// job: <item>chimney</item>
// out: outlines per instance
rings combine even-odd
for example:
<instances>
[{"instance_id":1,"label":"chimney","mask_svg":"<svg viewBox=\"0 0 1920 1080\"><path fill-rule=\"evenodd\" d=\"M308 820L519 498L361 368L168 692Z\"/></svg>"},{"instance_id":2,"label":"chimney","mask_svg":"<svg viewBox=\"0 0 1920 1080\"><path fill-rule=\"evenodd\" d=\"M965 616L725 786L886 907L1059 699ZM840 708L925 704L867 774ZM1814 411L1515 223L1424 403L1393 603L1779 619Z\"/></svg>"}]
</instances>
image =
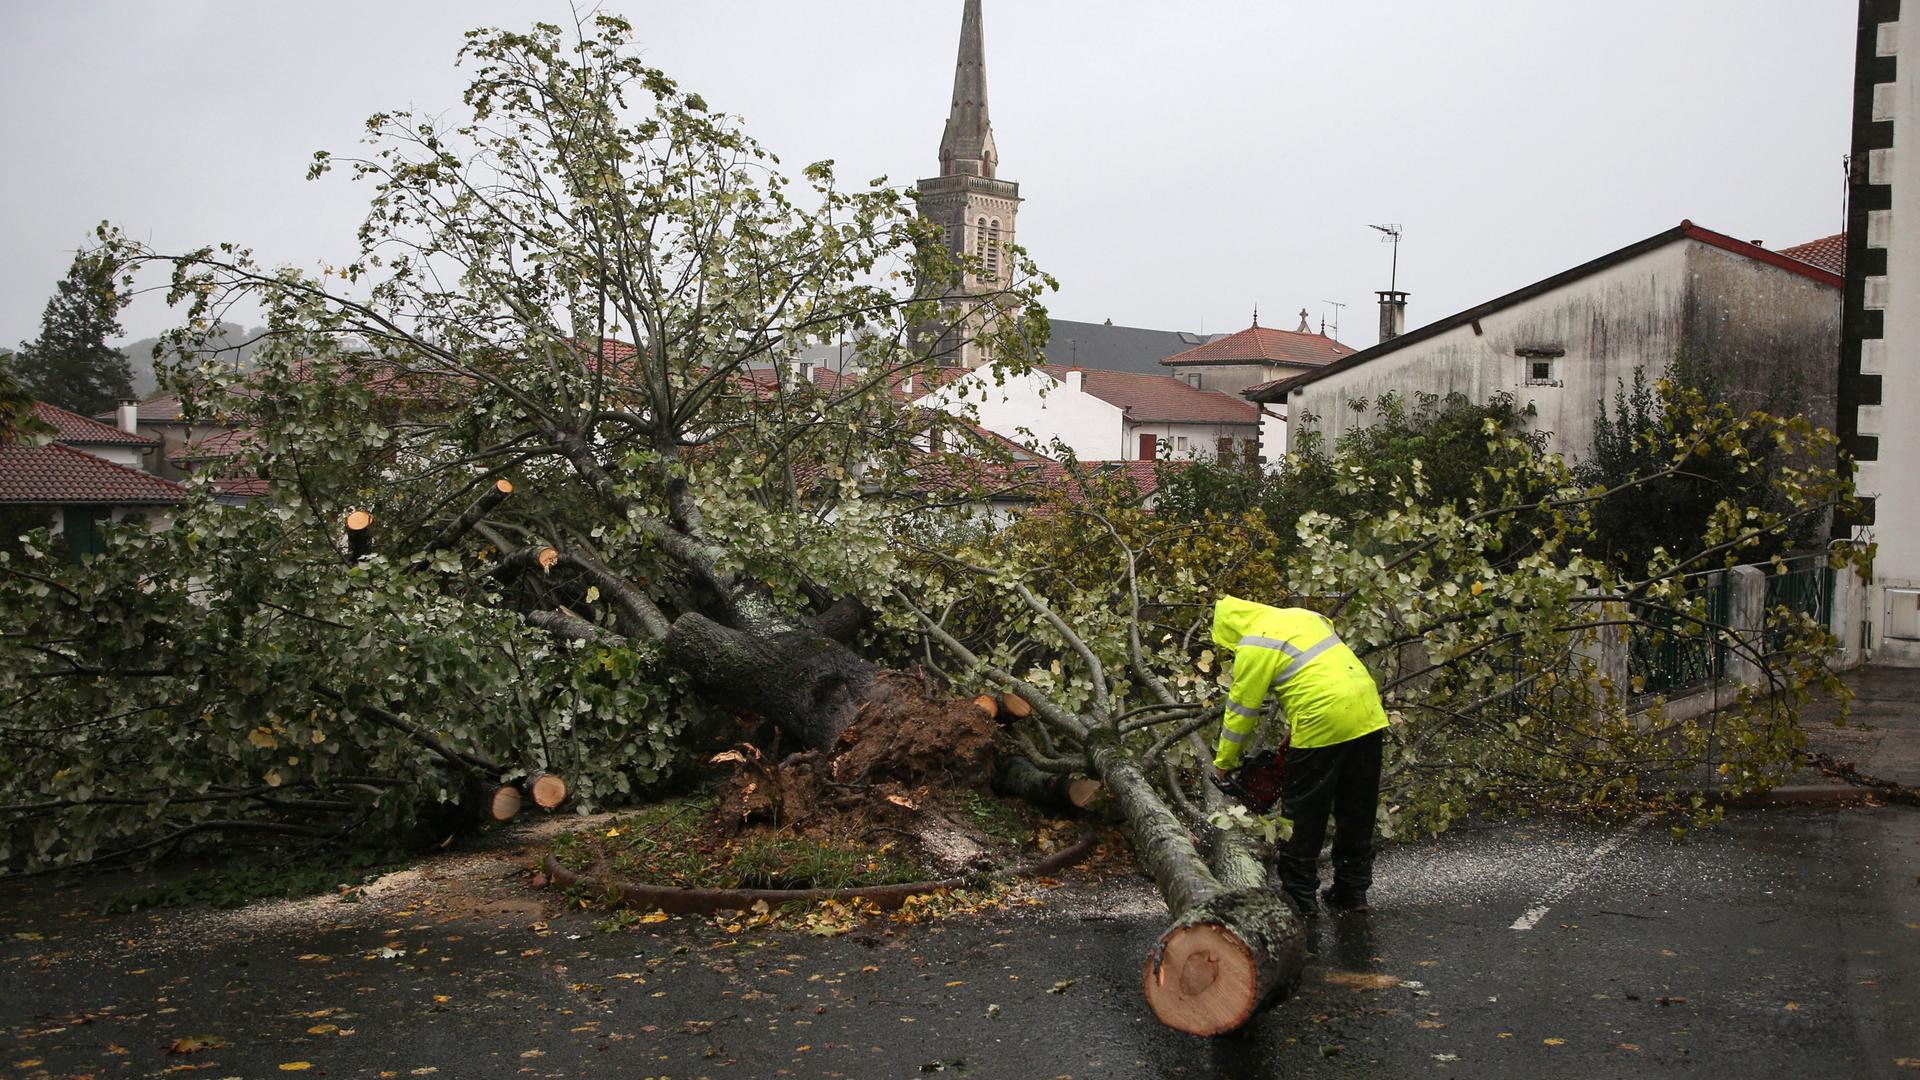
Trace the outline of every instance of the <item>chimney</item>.
<instances>
[{"instance_id":1,"label":"chimney","mask_svg":"<svg viewBox=\"0 0 1920 1080\"><path fill-rule=\"evenodd\" d=\"M1068 390L1076 394L1084 392L1084 372L1077 367L1073 367L1066 374L1065 383Z\"/></svg>"},{"instance_id":2,"label":"chimney","mask_svg":"<svg viewBox=\"0 0 1920 1080\"><path fill-rule=\"evenodd\" d=\"M1383 343L1398 337L1404 332L1406 304L1409 293L1403 291L1389 290L1377 292L1380 307L1379 340Z\"/></svg>"},{"instance_id":3,"label":"chimney","mask_svg":"<svg viewBox=\"0 0 1920 1080\"><path fill-rule=\"evenodd\" d=\"M131 401L123 401L117 405L117 427L122 431L129 434L137 434L138 413L139 403Z\"/></svg>"}]
</instances>

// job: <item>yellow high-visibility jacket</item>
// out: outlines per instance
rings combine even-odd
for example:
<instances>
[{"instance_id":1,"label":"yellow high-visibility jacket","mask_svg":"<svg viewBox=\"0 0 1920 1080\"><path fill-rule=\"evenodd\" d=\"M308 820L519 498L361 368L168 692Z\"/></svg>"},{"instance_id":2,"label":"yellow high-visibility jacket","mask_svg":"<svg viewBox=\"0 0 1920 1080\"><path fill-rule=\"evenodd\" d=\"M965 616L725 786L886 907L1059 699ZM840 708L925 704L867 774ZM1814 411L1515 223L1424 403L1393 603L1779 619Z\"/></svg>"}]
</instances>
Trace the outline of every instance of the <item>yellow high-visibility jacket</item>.
<instances>
[{"instance_id":1,"label":"yellow high-visibility jacket","mask_svg":"<svg viewBox=\"0 0 1920 1080\"><path fill-rule=\"evenodd\" d=\"M1387 727L1388 723L1375 681L1356 655L1340 640L1326 616L1304 608L1279 608L1225 595L1215 603L1212 637L1218 648L1234 652L1234 669L1214 764L1223 770L1237 768L1247 741L1256 729L1269 690L1277 692L1291 730L1291 746L1306 748L1335 745Z\"/></svg>"}]
</instances>

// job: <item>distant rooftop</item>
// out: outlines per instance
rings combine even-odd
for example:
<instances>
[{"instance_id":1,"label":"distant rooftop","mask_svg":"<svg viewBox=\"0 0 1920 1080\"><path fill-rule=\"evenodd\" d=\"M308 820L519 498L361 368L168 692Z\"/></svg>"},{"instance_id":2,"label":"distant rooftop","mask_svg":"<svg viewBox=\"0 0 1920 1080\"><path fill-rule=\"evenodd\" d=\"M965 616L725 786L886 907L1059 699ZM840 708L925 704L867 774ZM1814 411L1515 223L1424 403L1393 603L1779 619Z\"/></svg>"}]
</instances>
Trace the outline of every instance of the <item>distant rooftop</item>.
<instances>
[{"instance_id":1,"label":"distant rooftop","mask_svg":"<svg viewBox=\"0 0 1920 1080\"><path fill-rule=\"evenodd\" d=\"M1843 232L1779 250L1781 254L1839 275L1844 275L1846 267L1846 234Z\"/></svg>"},{"instance_id":2,"label":"distant rooftop","mask_svg":"<svg viewBox=\"0 0 1920 1080\"><path fill-rule=\"evenodd\" d=\"M1043 352L1047 363L1064 368L1077 365L1083 368L1159 375L1165 374L1160 361L1217 339L1223 335L1117 326L1109 322L1098 323L1056 319L1051 321L1051 338Z\"/></svg>"}]
</instances>

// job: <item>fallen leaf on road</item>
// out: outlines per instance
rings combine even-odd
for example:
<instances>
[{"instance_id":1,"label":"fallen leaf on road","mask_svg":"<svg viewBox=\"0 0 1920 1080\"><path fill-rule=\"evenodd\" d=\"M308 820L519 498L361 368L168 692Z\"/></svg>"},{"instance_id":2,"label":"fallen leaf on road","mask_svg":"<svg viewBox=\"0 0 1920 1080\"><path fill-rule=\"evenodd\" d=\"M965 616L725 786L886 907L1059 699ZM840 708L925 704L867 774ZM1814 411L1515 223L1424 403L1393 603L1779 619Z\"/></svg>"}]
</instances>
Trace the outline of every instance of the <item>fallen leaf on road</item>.
<instances>
[{"instance_id":1,"label":"fallen leaf on road","mask_svg":"<svg viewBox=\"0 0 1920 1080\"><path fill-rule=\"evenodd\" d=\"M1447 1026L1445 1023L1431 1020L1416 1021L1415 1026L1422 1029L1441 1029Z\"/></svg>"},{"instance_id":2,"label":"fallen leaf on road","mask_svg":"<svg viewBox=\"0 0 1920 1080\"><path fill-rule=\"evenodd\" d=\"M172 1041L164 1052L170 1055L184 1055L211 1049L226 1048L229 1044L226 1039L217 1035L186 1036Z\"/></svg>"},{"instance_id":3,"label":"fallen leaf on road","mask_svg":"<svg viewBox=\"0 0 1920 1080\"><path fill-rule=\"evenodd\" d=\"M1437 1053L1432 1055L1433 1060L1440 1062L1454 1062L1460 1060L1458 1055L1450 1053Z\"/></svg>"},{"instance_id":4,"label":"fallen leaf on road","mask_svg":"<svg viewBox=\"0 0 1920 1080\"><path fill-rule=\"evenodd\" d=\"M1076 979L1063 979L1055 982L1046 992L1050 994L1062 994L1076 982Z\"/></svg>"},{"instance_id":5,"label":"fallen leaf on road","mask_svg":"<svg viewBox=\"0 0 1920 1080\"><path fill-rule=\"evenodd\" d=\"M1548 1037L1541 1040L1543 1044L1549 1046L1559 1046L1565 1044L1565 1040L1557 1037Z\"/></svg>"},{"instance_id":6,"label":"fallen leaf on road","mask_svg":"<svg viewBox=\"0 0 1920 1080\"><path fill-rule=\"evenodd\" d=\"M1639 1052L1643 1049L1640 1045L1631 1043L1621 1043L1616 1045L1618 1049L1634 1052Z\"/></svg>"},{"instance_id":7,"label":"fallen leaf on road","mask_svg":"<svg viewBox=\"0 0 1920 1080\"><path fill-rule=\"evenodd\" d=\"M312 1063L305 1061L290 1061L281 1063L278 1067L280 1071L292 1072L299 1071L306 1071L313 1068Z\"/></svg>"},{"instance_id":8,"label":"fallen leaf on road","mask_svg":"<svg viewBox=\"0 0 1920 1080\"><path fill-rule=\"evenodd\" d=\"M1401 981L1398 977L1387 974L1352 972L1326 972L1323 976L1324 982L1358 991L1371 991L1392 988L1400 985Z\"/></svg>"}]
</instances>

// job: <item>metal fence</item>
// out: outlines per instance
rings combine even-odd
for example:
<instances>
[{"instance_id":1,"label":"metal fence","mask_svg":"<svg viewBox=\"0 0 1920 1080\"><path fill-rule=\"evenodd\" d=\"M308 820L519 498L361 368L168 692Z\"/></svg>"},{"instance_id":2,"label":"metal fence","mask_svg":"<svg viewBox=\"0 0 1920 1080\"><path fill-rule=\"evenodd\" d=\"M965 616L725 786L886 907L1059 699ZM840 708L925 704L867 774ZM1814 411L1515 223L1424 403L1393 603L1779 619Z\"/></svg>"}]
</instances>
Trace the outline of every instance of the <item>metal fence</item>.
<instances>
[{"instance_id":1,"label":"metal fence","mask_svg":"<svg viewBox=\"0 0 1920 1080\"><path fill-rule=\"evenodd\" d=\"M1814 554L1783 561L1784 572L1769 572L1765 584L1764 607L1762 618L1764 645L1769 656L1783 650L1787 625L1780 615L1780 609L1806 616L1822 626L1831 627L1835 572L1823 555Z\"/></svg>"},{"instance_id":2,"label":"metal fence","mask_svg":"<svg viewBox=\"0 0 1920 1080\"><path fill-rule=\"evenodd\" d=\"M1669 696L1710 684L1725 671L1727 650L1723 633L1662 607L1635 604L1627 645L1627 672L1639 695L1660 694ZM1723 627L1728 621L1730 597L1729 581L1725 572L1702 575L1688 592L1688 601L1705 601L1700 617Z\"/></svg>"}]
</instances>

